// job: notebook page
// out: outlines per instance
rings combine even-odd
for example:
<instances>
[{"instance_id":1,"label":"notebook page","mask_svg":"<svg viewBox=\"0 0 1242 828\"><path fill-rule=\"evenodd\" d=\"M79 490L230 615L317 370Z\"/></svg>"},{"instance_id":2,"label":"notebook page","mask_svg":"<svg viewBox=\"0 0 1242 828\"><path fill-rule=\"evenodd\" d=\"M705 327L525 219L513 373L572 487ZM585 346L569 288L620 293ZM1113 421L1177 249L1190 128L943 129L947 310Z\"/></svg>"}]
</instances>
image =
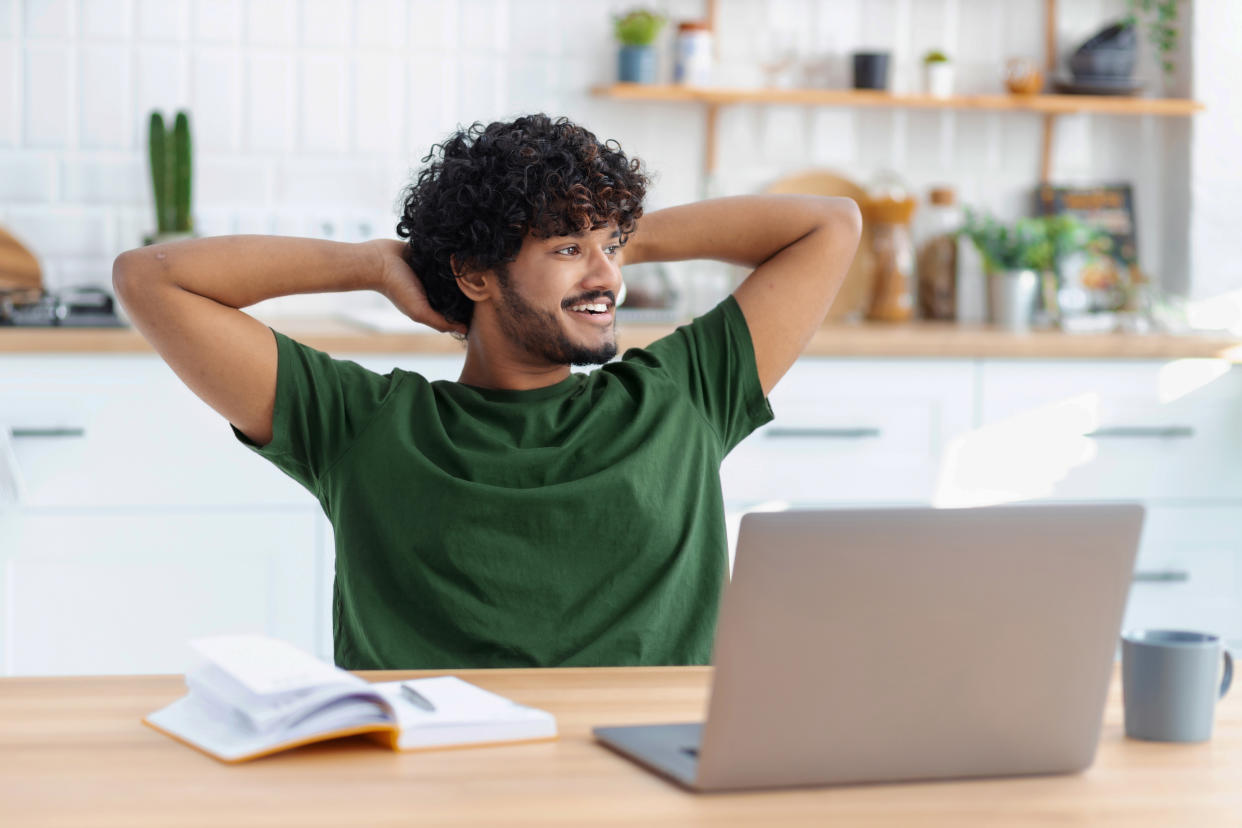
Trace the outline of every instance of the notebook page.
<instances>
[{"instance_id":1,"label":"notebook page","mask_svg":"<svg viewBox=\"0 0 1242 828\"><path fill-rule=\"evenodd\" d=\"M203 749L226 761L232 761L265 751L279 744L287 744L345 727L371 725L379 726L389 723L388 714L373 703L359 702L344 704L338 709L327 711L324 717L303 722L277 734L257 733L196 699L186 696L149 715L147 721L159 728Z\"/></svg>"},{"instance_id":2,"label":"notebook page","mask_svg":"<svg viewBox=\"0 0 1242 828\"><path fill-rule=\"evenodd\" d=\"M339 682L287 692L262 695L251 693L214 664L207 663L186 674L185 680L191 694L195 697L231 710L244 719L248 726L258 732L272 732L300 721L342 698L375 698L377 694L366 684L344 684Z\"/></svg>"},{"instance_id":3,"label":"notebook page","mask_svg":"<svg viewBox=\"0 0 1242 828\"><path fill-rule=\"evenodd\" d=\"M531 709L453 676L378 683L371 685L392 702L402 727L428 727L511 721L526 719ZM413 704L400 693L401 683L408 683L435 707L435 711L427 711Z\"/></svg>"},{"instance_id":4,"label":"notebook page","mask_svg":"<svg viewBox=\"0 0 1242 828\"><path fill-rule=\"evenodd\" d=\"M400 691L401 681L376 683L371 686L392 703L399 728L398 747L403 750L446 746L478 744L493 744L511 741L554 739L557 734L556 718L548 712L518 704L453 676L407 681L410 685L436 707L436 711L426 711L405 698Z\"/></svg>"},{"instance_id":5,"label":"notebook page","mask_svg":"<svg viewBox=\"0 0 1242 828\"><path fill-rule=\"evenodd\" d=\"M263 695L293 691L329 684L367 684L364 680L322 661L285 642L259 635L244 634L200 638L190 641L191 645L200 655L220 668L252 693Z\"/></svg>"}]
</instances>

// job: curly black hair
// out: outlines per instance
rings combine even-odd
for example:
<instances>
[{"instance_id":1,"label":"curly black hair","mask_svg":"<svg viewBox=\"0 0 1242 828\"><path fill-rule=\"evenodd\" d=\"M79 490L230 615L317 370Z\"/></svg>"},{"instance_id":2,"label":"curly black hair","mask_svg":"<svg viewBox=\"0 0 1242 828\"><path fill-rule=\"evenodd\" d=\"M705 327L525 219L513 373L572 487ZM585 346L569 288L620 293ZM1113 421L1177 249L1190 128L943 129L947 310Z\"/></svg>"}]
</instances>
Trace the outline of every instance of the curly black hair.
<instances>
[{"instance_id":1,"label":"curly black hair","mask_svg":"<svg viewBox=\"0 0 1242 828\"><path fill-rule=\"evenodd\" d=\"M423 284L430 306L450 321L470 326L474 304L458 287L453 267L455 260L459 273L468 270L494 270L502 281L508 277L507 263L514 260L529 232L540 238L572 234L616 223L622 245L635 228L650 181L639 158L628 159L614 139L601 143L593 133L566 118L537 113L483 126L479 121L458 130L420 160L429 163L402 193L403 211L395 232L408 241L401 255Z\"/></svg>"}]
</instances>

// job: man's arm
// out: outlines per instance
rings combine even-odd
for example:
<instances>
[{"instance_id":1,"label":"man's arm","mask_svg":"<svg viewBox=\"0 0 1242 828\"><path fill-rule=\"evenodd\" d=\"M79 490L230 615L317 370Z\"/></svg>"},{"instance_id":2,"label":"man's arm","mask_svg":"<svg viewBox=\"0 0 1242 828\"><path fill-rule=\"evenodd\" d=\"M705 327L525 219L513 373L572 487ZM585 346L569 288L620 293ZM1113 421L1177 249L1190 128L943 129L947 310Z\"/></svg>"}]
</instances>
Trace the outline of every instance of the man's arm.
<instances>
[{"instance_id":1,"label":"man's arm","mask_svg":"<svg viewBox=\"0 0 1242 828\"><path fill-rule=\"evenodd\" d=\"M292 294L372 289L381 290L384 261L381 248L370 242L355 244L303 238L256 235L232 235L159 244L122 253L113 263L113 288L134 325L192 391L258 445L266 445L272 439L277 370L277 344L268 327L239 309L270 298Z\"/></svg>"},{"instance_id":2,"label":"man's arm","mask_svg":"<svg viewBox=\"0 0 1242 828\"><path fill-rule=\"evenodd\" d=\"M766 396L799 356L823 320L846 275L858 245L863 221L857 204L849 198L800 195L755 195L718 198L664 209L642 216L623 251L622 263L710 259L755 268L734 293L751 333L761 387Z\"/></svg>"}]
</instances>

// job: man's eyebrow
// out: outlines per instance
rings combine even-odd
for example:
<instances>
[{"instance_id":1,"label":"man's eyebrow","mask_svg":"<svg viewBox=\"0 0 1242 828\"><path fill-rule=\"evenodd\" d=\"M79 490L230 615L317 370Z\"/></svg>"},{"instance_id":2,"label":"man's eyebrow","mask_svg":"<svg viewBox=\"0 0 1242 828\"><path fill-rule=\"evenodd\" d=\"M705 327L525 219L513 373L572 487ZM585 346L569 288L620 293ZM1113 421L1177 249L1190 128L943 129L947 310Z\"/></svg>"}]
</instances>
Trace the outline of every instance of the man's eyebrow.
<instances>
[{"instance_id":1,"label":"man's eyebrow","mask_svg":"<svg viewBox=\"0 0 1242 828\"><path fill-rule=\"evenodd\" d=\"M561 236L550 237L553 239L566 238L580 239L585 238L592 234L587 231L578 231L578 232ZM619 238L621 234L619 228L614 230L612 234L607 238L612 239Z\"/></svg>"}]
</instances>

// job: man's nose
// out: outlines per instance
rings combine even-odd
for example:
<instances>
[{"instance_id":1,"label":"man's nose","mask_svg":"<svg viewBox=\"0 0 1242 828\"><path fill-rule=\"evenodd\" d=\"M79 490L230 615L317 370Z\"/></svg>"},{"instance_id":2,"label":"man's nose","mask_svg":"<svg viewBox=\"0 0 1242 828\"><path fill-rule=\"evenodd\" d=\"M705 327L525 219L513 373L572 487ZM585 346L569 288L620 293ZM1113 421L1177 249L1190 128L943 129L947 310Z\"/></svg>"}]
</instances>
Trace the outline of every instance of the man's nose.
<instances>
[{"instance_id":1,"label":"man's nose","mask_svg":"<svg viewBox=\"0 0 1242 828\"><path fill-rule=\"evenodd\" d=\"M603 250L595 247L590 253L588 261L588 272L584 280L584 286L596 291L611 291L615 297L620 288L622 279L618 263Z\"/></svg>"}]
</instances>

